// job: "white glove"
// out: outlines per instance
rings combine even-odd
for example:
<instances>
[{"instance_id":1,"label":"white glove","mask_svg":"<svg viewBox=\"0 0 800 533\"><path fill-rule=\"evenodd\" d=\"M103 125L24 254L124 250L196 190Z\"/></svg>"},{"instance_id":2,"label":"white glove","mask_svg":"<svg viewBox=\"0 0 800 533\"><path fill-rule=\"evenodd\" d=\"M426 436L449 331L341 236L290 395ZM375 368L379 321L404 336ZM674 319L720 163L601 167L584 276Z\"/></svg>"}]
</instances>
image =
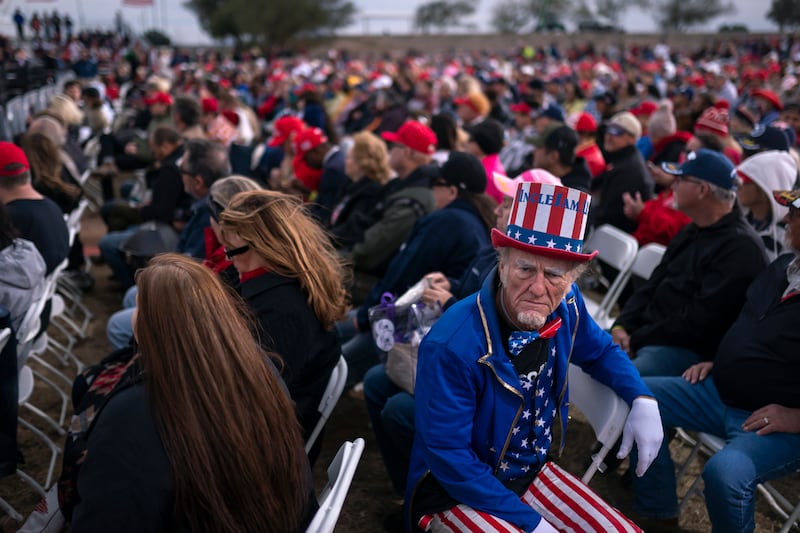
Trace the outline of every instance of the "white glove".
<instances>
[{"instance_id":1,"label":"white glove","mask_svg":"<svg viewBox=\"0 0 800 533\"><path fill-rule=\"evenodd\" d=\"M656 399L641 397L634 400L623 430L622 442L617 456L618 460L627 457L635 440L638 452L638 461L635 471L637 477L642 477L658 454L663 438L663 429Z\"/></svg>"},{"instance_id":2,"label":"white glove","mask_svg":"<svg viewBox=\"0 0 800 533\"><path fill-rule=\"evenodd\" d=\"M531 533L559 533L559 530L552 526L548 521L543 518L541 518L540 522L537 526Z\"/></svg>"}]
</instances>

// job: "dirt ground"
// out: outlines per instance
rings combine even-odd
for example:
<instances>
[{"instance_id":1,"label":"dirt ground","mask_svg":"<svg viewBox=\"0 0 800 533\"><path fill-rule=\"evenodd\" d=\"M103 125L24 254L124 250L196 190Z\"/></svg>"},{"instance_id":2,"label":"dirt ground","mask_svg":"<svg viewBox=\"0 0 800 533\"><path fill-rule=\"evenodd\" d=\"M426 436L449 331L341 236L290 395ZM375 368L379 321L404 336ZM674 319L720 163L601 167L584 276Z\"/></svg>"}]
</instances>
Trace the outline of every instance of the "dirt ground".
<instances>
[{"instance_id":1,"label":"dirt ground","mask_svg":"<svg viewBox=\"0 0 800 533\"><path fill-rule=\"evenodd\" d=\"M383 517L397 509L400 496L393 492L371 431L363 402L350 398L345 393L339 402L326 428L322 451L314 472L318 488L322 487L327 479L326 468L343 441L364 437L366 446L337 526L336 532L378 532L382 530ZM111 289L108 279L110 272L106 266L95 266L91 270L97 281L95 288L84 296L84 301L95 315L87 339L78 342L74 351L86 364L98 361L110 351L105 335L105 324L109 315L120 307L122 294ZM570 472L578 474L582 472L591 446L594 442L593 433L580 414L576 412L569 426L565 454L557 461ZM20 447L26 462L20 467L39 481L45 480L49 451L26 430L20 428ZM608 501L624 510L630 508L632 493L621 481L620 475L616 472L596 475L590 485ZM38 499L31 489L14 477L0 480L0 496L10 503L23 515L29 514ZM710 532L710 526L702 499L695 496L681 516L680 524L684 532ZM781 529L779 519L760 496L757 500L756 521L758 533L768 533ZM58 413L59 397L39 381L32 398L32 403L43 408L51 414ZM96 215L89 213L83 223L82 240L90 251L105 230ZM800 499L800 479L796 476L778 484L793 501ZM685 491L700 468L701 461L696 461L688 476L684 477L680 491ZM688 453L688 449L673 442L673 455L682 458ZM23 416L43 428L39 420L23 411ZM63 442L63 438L50 431L49 433L60 446ZM55 472L60 472L61 457ZM74 367L66 369L74 374ZM58 337L51 327L54 336Z\"/></svg>"}]
</instances>

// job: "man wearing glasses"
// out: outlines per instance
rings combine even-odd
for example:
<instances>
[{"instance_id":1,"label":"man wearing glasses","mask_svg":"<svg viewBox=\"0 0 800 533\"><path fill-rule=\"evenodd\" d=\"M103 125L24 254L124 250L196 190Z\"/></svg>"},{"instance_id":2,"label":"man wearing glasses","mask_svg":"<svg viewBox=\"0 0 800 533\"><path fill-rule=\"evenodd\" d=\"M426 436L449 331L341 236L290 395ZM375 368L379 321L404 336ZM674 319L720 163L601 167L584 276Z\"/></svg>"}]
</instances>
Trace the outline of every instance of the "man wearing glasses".
<instances>
[{"instance_id":1,"label":"man wearing glasses","mask_svg":"<svg viewBox=\"0 0 800 533\"><path fill-rule=\"evenodd\" d=\"M703 473L707 509L714 531L754 531L754 497L757 484L792 473L800 467L800 398L797 393L799 387L800 345L800 190L774 192L777 203L789 207L785 245L792 252L780 256L759 275L747 290L745 303L736 320L722 338L713 360L693 365L680 377L644 379L645 383L658 401L664 427L678 427L712 434L725 440L726 445L706 462ZM662 518L678 516L675 469L665 440L655 461L643 477L634 479L637 512L647 517Z\"/></svg>"},{"instance_id":2,"label":"man wearing glasses","mask_svg":"<svg viewBox=\"0 0 800 533\"><path fill-rule=\"evenodd\" d=\"M676 176L673 186L675 207L689 217L692 222L683 228L670 243L660 264L649 279L626 303L612 330L613 339L628 353L642 376L679 376L690 366L713 358L720 340L736 318L744 302L746 289L767 264L763 243L735 204L736 192L740 182L733 166L723 154L706 149L689 153L685 162L680 166L669 163L662 164L662 170Z\"/></svg>"}]
</instances>

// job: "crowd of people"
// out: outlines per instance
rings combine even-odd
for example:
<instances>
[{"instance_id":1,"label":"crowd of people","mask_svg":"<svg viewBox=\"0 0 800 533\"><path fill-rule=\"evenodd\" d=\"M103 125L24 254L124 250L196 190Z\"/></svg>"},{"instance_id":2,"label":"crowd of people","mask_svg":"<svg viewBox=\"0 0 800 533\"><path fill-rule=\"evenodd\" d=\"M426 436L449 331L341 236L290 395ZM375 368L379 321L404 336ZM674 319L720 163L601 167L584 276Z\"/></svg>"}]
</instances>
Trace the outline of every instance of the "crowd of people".
<instances>
[{"instance_id":1,"label":"crowd of people","mask_svg":"<svg viewBox=\"0 0 800 533\"><path fill-rule=\"evenodd\" d=\"M319 418L317 406L341 354L348 363L347 395L363 399L389 477L403 504L383 524L388 531L583 531L570 499L542 502L537 484L549 476L568 476L550 462L554 427L567 428L570 362L611 388L631 406L617 457L631 456L635 508L629 518L648 531L675 531L678 517L675 475L668 446L673 427L724 436L727 444L703 468L707 506L714 531L753 531L756 485L800 468L800 401L797 384L800 289L800 78L800 44L789 37L718 43L694 50L653 47L521 47L512 51L360 58L333 49L324 58L148 48L119 36L70 40L57 52L75 74L18 139L0 146L0 264L0 301L14 327L50 271L68 258L66 274L87 289L92 285L80 237L70 244L63 218L78 206L86 169L102 194L96 201L107 231L92 262L107 265L124 301L106 327L112 354L80 376L74 411L95 422L69 438L59 488L63 517L76 531L205 529L302 531L315 509L310 472L323 438L305 455L303 447ZM590 318L579 284L597 252L583 249L585 236L604 223L667 250L649 280L624 292L616 322L606 332ZM423 337L376 342L374 313L416 287L415 300L433 312L432 327ZM156 252L136 252L136 243L155 227L166 243ZM411 381L400 379L387 363L402 356L414 360ZM617 510L598 502L592 512L627 522ZM603 277L618 273L600 264Z\"/></svg>"}]
</instances>

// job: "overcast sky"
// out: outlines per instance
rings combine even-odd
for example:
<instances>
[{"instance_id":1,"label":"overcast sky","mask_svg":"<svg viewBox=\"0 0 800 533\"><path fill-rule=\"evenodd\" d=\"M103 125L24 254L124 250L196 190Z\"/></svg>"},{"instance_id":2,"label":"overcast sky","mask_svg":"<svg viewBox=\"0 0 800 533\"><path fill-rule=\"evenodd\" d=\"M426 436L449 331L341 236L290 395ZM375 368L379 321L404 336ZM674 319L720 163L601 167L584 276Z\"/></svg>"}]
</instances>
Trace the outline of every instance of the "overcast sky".
<instances>
[{"instance_id":1,"label":"overcast sky","mask_svg":"<svg viewBox=\"0 0 800 533\"><path fill-rule=\"evenodd\" d=\"M189 44L208 43L209 39L200 29L194 16L183 7L184 0L155 0L156 7L121 7L121 0L62 0L46 3L34 3L29 0L0 0L0 32L9 33L13 31L10 18L14 9L18 6L28 15L37 10L57 8L61 12L68 12L78 24L82 20L86 26L109 26L116 11L122 10L124 18L135 28L163 28L177 42ZM359 10L355 23L346 33L362 33L366 27L370 33L408 33L415 8L426 0L410 0L401 4L396 0L353 0ZM770 3L765 0L731 0L736 7L736 12L718 18L699 30L715 31L722 23L738 23L747 25L751 31L772 31L776 28L764 17ZM622 24L630 33L634 29L645 32L656 31L656 27L650 15L639 10L629 10L623 18ZM469 22L473 22L479 30L490 31L489 22L494 0L480 0L478 12Z\"/></svg>"}]
</instances>

